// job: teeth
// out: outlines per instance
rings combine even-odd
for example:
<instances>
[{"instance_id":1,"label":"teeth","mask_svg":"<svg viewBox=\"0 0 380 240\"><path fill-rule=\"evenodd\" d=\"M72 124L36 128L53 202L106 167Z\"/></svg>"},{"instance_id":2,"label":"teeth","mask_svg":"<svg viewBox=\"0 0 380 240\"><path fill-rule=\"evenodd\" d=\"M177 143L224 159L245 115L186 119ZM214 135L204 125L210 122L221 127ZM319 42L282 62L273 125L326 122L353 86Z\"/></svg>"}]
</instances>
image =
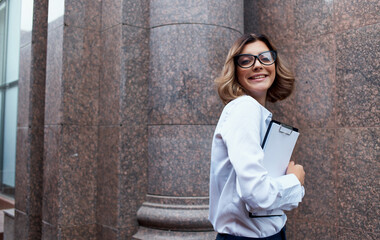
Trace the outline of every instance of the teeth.
<instances>
[{"instance_id":1,"label":"teeth","mask_svg":"<svg viewBox=\"0 0 380 240\"><path fill-rule=\"evenodd\" d=\"M263 75L258 75L260 76L251 77L251 79L258 79L266 77Z\"/></svg>"}]
</instances>

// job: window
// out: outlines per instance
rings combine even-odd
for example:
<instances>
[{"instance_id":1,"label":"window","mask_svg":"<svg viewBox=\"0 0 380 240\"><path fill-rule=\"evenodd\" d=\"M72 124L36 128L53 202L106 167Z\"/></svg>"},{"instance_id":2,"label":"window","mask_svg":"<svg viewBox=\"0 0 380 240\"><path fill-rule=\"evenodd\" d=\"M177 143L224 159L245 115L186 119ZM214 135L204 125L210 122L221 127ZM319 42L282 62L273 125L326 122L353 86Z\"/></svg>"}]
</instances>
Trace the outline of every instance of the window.
<instances>
[{"instance_id":1,"label":"window","mask_svg":"<svg viewBox=\"0 0 380 240\"><path fill-rule=\"evenodd\" d=\"M0 193L13 196L14 195L15 181L16 143L17 113L18 85L19 75L19 61L20 39L20 0L0 0Z\"/></svg>"}]
</instances>

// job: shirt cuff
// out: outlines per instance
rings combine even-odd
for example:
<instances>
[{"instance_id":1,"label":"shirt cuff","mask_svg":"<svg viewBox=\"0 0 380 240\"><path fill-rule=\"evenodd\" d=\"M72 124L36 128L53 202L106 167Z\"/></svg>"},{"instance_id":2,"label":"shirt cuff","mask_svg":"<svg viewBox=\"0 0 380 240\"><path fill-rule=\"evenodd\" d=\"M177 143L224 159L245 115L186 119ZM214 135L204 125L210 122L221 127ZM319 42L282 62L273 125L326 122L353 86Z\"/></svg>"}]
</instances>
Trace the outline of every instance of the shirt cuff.
<instances>
[{"instance_id":1,"label":"shirt cuff","mask_svg":"<svg viewBox=\"0 0 380 240\"><path fill-rule=\"evenodd\" d=\"M280 184L284 194L285 198L285 202L294 203L295 205L294 204L295 208L297 206L299 202L301 202L305 194L305 190L298 179L295 175L296 174L288 174L283 176L276 178L277 182Z\"/></svg>"}]
</instances>

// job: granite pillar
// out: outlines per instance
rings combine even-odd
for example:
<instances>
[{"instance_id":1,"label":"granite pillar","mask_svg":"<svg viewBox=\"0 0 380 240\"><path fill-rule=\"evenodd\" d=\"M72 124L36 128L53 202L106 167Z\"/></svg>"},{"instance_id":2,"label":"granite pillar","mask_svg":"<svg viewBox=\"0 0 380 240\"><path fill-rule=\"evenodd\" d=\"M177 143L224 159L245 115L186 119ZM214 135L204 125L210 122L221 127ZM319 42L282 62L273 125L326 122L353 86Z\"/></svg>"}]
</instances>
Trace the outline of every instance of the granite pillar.
<instances>
[{"instance_id":1,"label":"granite pillar","mask_svg":"<svg viewBox=\"0 0 380 240\"><path fill-rule=\"evenodd\" d=\"M220 71L228 50L232 43L243 31L243 1L207 1L203 0L191 1L150 0L150 54L148 136L148 186L146 200L138 211L137 215L140 227L138 233L134 235L134 239L213 239L215 235L208 220L208 188L210 153L212 136L214 128L220 113L222 105L215 91L213 81Z\"/></svg>"},{"instance_id":2,"label":"granite pillar","mask_svg":"<svg viewBox=\"0 0 380 240\"><path fill-rule=\"evenodd\" d=\"M24 8L22 12L22 20L20 48L21 55L20 62L19 99L19 106L17 128L16 180L15 195L15 228L14 239L41 239L42 202L43 192L42 186L43 170L44 115L45 105L45 89L47 38L47 24L48 4L47 0L42 1L28 1L28 8ZM26 5L26 0L21 2Z\"/></svg>"},{"instance_id":3,"label":"granite pillar","mask_svg":"<svg viewBox=\"0 0 380 240\"><path fill-rule=\"evenodd\" d=\"M296 84L295 91L291 98L283 103L269 104L270 109L274 112L274 118L286 121L300 129L300 137L294 153L294 159L305 167L306 175L305 186L307 194L297 210L288 213L288 235L290 239L378 239L380 223L378 216L379 194L377 190L379 186L379 130L380 117L378 109L379 95L379 66L380 22L379 5L377 1L313 1L295 0L284 1L268 0L250 1L246 0L245 5L245 32L262 32L272 37L282 53L286 53L296 75Z\"/></svg>"},{"instance_id":4,"label":"granite pillar","mask_svg":"<svg viewBox=\"0 0 380 240\"><path fill-rule=\"evenodd\" d=\"M101 53L101 1L67 1L49 1L49 14L46 79L45 117L44 138L43 194L42 209L42 239L96 239L96 223L97 167L99 120L98 116L99 108L99 85L102 60Z\"/></svg>"},{"instance_id":5,"label":"granite pillar","mask_svg":"<svg viewBox=\"0 0 380 240\"><path fill-rule=\"evenodd\" d=\"M102 54L103 59L102 66L102 74L99 89L99 136L97 178L97 209L96 213L97 231L97 239L130 239L133 234L137 232L138 226L136 212L143 202L147 191L147 152L148 130L147 126L148 118L147 98L148 92L149 60L149 0L102 0L102 16L101 39L103 47Z\"/></svg>"}]
</instances>

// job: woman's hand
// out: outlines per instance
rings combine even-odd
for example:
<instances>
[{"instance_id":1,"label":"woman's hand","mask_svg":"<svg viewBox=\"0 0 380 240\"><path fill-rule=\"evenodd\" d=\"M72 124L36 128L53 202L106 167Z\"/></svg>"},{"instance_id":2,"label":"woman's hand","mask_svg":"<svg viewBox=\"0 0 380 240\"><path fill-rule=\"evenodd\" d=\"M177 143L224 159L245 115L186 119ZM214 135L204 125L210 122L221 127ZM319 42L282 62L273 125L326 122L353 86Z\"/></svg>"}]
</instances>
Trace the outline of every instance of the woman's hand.
<instances>
[{"instance_id":1,"label":"woman's hand","mask_svg":"<svg viewBox=\"0 0 380 240\"><path fill-rule=\"evenodd\" d=\"M305 172L302 165L297 164L296 165L294 161L290 161L290 162L287 169L286 174L295 174L295 175L298 179L303 187L304 184L305 174Z\"/></svg>"}]
</instances>

